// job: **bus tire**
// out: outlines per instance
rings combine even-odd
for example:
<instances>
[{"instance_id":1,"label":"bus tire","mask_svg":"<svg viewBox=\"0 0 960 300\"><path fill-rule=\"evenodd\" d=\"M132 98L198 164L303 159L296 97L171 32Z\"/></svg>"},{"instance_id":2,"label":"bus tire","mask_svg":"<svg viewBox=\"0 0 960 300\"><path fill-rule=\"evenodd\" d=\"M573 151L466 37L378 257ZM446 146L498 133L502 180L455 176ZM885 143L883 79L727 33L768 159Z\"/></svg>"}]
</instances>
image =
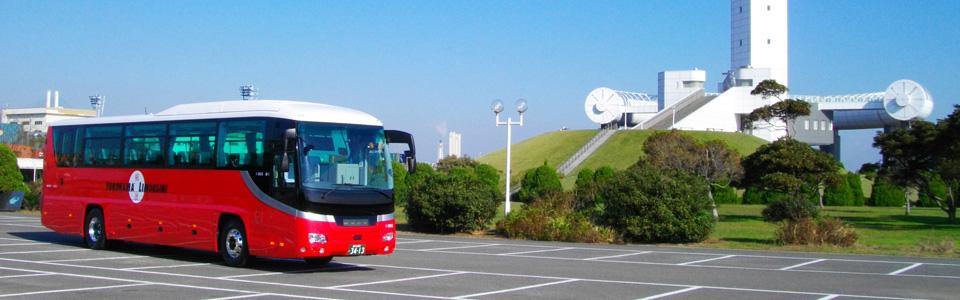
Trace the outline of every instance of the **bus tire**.
<instances>
[{"instance_id":1,"label":"bus tire","mask_svg":"<svg viewBox=\"0 0 960 300\"><path fill-rule=\"evenodd\" d=\"M332 255L327 257L316 257L304 258L305 262L309 265L315 267L320 267L324 266L329 263L332 259Z\"/></svg>"},{"instance_id":2,"label":"bus tire","mask_svg":"<svg viewBox=\"0 0 960 300\"><path fill-rule=\"evenodd\" d=\"M249 250L249 240L246 234L243 223L239 219L232 218L225 221L221 228L218 240L219 246L219 251L227 266L238 267L242 267L247 265L250 259Z\"/></svg>"},{"instance_id":3,"label":"bus tire","mask_svg":"<svg viewBox=\"0 0 960 300\"><path fill-rule=\"evenodd\" d=\"M87 247L94 250L101 250L106 249L107 243L107 238L105 229L103 213L100 208L91 208L86 214L84 224L83 238Z\"/></svg>"}]
</instances>

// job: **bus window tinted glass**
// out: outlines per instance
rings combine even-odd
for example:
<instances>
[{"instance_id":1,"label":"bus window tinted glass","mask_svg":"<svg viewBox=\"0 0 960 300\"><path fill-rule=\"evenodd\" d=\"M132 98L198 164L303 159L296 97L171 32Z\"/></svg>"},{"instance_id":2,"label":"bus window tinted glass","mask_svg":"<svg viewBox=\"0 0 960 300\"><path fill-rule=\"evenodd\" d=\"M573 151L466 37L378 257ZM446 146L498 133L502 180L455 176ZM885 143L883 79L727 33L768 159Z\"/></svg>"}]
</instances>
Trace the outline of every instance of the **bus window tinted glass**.
<instances>
[{"instance_id":1,"label":"bus window tinted glass","mask_svg":"<svg viewBox=\"0 0 960 300\"><path fill-rule=\"evenodd\" d=\"M122 131L122 126L115 125L113 126L104 126L90 127L86 128L85 133L86 131L85 137L90 138L120 137Z\"/></svg>"},{"instance_id":2,"label":"bus window tinted glass","mask_svg":"<svg viewBox=\"0 0 960 300\"><path fill-rule=\"evenodd\" d=\"M169 131L170 137L167 157L168 165L180 167L213 167L216 144L217 122L191 122L189 123L174 123L169 125Z\"/></svg>"},{"instance_id":3,"label":"bus window tinted glass","mask_svg":"<svg viewBox=\"0 0 960 300\"><path fill-rule=\"evenodd\" d=\"M166 124L139 124L137 125L127 125L126 130L124 148L124 163L126 166L143 167L158 167L163 165L163 161L164 149L163 144L165 140L166 128Z\"/></svg>"},{"instance_id":4,"label":"bus window tinted glass","mask_svg":"<svg viewBox=\"0 0 960 300\"><path fill-rule=\"evenodd\" d=\"M387 152L385 138L382 128L370 126L363 126L313 123L302 123L297 130L302 143L301 164L302 185L306 188L349 188L366 187L382 189L392 189L392 172Z\"/></svg>"},{"instance_id":5,"label":"bus window tinted glass","mask_svg":"<svg viewBox=\"0 0 960 300\"><path fill-rule=\"evenodd\" d=\"M61 167L75 167L78 159L79 140L77 137L77 128L62 128L58 127L53 129L53 135L54 150L56 157L57 165Z\"/></svg>"},{"instance_id":6,"label":"bus window tinted glass","mask_svg":"<svg viewBox=\"0 0 960 300\"><path fill-rule=\"evenodd\" d=\"M219 137L220 155L218 155L218 161L217 166L223 168L235 168L262 167L264 158L264 137L265 121L259 120L247 120L243 121L236 121L222 122L220 126Z\"/></svg>"},{"instance_id":7,"label":"bus window tinted glass","mask_svg":"<svg viewBox=\"0 0 960 300\"><path fill-rule=\"evenodd\" d=\"M89 138L85 140L84 155L84 165L91 166L118 166L120 163L120 138Z\"/></svg>"}]
</instances>

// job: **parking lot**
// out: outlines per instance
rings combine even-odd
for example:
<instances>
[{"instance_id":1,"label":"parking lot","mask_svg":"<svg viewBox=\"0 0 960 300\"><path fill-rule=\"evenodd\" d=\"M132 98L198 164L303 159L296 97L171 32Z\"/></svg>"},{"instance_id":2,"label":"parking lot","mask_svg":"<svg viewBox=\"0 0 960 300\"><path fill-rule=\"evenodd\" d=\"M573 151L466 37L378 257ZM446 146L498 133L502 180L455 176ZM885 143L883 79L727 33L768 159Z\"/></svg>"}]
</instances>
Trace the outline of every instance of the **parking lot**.
<instances>
[{"instance_id":1,"label":"parking lot","mask_svg":"<svg viewBox=\"0 0 960 300\"><path fill-rule=\"evenodd\" d=\"M38 218L9 213L0 213L0 298L42 299L47 298L231 299L252 298L366 299L403 298L452 299L519 299L528 298L575 299L956 299L960 292L960 260L919 258L697 249L643 245L597 245L468 238L428 235L399 234L396 254L388 256L338 258L323 268L313 268L297 261L260 259L251 268L234 268L223 266L217 254L145 245L128 245L115 251L94 251L83 248L80 238L56 234L41 226Z\"/></svg>"}]
</instances>

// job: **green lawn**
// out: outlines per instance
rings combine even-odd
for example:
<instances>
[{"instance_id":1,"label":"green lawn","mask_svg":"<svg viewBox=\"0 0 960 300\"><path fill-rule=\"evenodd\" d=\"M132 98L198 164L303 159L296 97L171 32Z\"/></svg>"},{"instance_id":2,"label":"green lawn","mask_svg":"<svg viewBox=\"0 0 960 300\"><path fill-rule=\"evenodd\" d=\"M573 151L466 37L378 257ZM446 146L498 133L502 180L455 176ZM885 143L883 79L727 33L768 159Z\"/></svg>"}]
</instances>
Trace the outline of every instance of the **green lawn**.
<instances>
[{"instance_id":1,"label":"green lawn","mask_svg":"<svg viewBox=\"0 0 960 300\"><path fill-rule=\"evenodd\" d=\"M570 157L597 133L597 130L570 130L544 133L513 145L511 170L513 182L518 182L520 177L528 170L540 166L546 161L548 165L556 168ZM610 166L616 169L624 169L636 163L641 158L643 142L656 131L650 130L625 130L616 133L592 155L568 176L562 179L563 187L568 190L574 187L577 172L582 168L586 167L594 170L602 166ZM766 144L764 140L751 136L739 133L694 131L683 131L689 135L700 141L721 139L744 156L753 152L761 145ZM503 172L505 167L505 150L501 149L478 158L479 162L489 164Z\"/></svg>"},{"instance_id":2,"label":"green lawn","mask_svg":"<svg viewBox=\"0 0 960 300\"><path fill-rule=\"evenodd\" d=\"M905 216L903 208L893 207L826 207L821 215L839 217L854 228L860 237L858 244L850 248L841 248L829 246L784 246L776 245L773 239L776 228L775 224L763 222L760 215L764 205L722 205L720 208L721 220L715 231L707 241L692 246L744 249L785 250L894 255L935 256L960 257L957 241L960 237L960 225L946 223L946 214L936 208L915 208L910 216ZM940 253L936 250L922 248L934 248L941 243L945 243L950 252Z\"/></svg>"}]
</instances>

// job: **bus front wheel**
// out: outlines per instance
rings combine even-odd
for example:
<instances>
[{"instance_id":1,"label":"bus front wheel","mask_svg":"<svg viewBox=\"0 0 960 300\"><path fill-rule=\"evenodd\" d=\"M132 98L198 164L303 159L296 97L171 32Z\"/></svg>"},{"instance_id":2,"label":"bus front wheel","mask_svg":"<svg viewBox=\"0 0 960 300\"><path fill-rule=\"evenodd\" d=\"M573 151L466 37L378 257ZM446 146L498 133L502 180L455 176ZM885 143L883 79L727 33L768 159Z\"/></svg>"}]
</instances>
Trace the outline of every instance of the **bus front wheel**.
<instances>
[{"instance_id":1,"label":"bus front wheel","mask_svg":"<svg viewBox=\"0 0 960 300\"><path fill-rule=\"evenodd\" d=\"M239 267L246 266L250 258L248 248L249 242L242 222L236 219L231 219L225 222L225 226L221 228L219 236L219 251L228 266Z\"/></svg>"},{"instance_id":2,"label":"bus front wheel","mask_svg":"<svg viewBox=\"0 0 960 300\"><path fill-rule=\"evenodd\" d=\"M107 243L103 215L102 210L98 208L91 208L86 215L84 225L84 240L87 247L94 250L101 250L106 248Z\"/></svg>"}]
</instances>

